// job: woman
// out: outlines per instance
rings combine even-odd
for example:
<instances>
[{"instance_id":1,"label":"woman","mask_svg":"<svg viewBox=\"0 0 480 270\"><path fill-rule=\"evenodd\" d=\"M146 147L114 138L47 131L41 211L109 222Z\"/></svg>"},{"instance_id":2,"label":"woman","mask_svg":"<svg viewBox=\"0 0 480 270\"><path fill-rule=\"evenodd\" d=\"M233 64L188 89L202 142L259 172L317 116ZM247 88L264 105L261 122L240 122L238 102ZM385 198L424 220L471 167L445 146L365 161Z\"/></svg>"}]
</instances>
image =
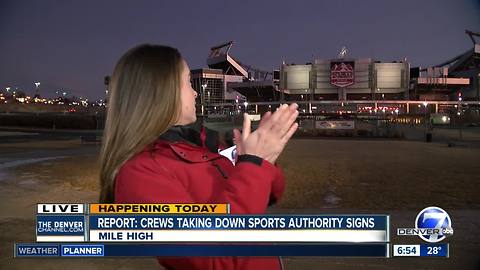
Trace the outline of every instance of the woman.
<instances>
[{"instance_id":1,"label":"woman","mask_svg":"<svg viewBox=\"0 0 480 270\"><path fill-rule=\"evenodd\" d=\"M188 125L196 121L195 99L197 94L190 84L190 73L188 65L176 49L164 46L150 45L142 45L128 51L118 62L112 74L106 124L101 153L101 189L100 201L107 203L229 203L232 214L259 214L264 213L269 203L278 200L284 189L284 180L280 169L273 165L298 126L295 122L298 113L296 104L282 106L274 113L265 113L257 130L251 132L249 117L244 117L243 132L234 129L234 137L239 155L235 167L227 158L205 147L205 136L196 137L197 132L191 132ZM191 258L159 258L159 262L168 269L280 269L279 258L217 257L193 257Z\"/></svg>"}]
</instances>

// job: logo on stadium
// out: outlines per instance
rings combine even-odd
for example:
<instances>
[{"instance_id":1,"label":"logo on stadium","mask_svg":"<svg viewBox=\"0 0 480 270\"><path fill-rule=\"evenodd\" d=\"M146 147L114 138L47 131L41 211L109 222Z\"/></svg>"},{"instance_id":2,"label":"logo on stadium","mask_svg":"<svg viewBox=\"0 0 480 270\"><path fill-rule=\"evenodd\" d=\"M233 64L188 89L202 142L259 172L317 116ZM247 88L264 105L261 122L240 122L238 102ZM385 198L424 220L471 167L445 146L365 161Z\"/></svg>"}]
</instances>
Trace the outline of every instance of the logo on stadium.
<instances>
[{"instance_id":1,"label":"logo on stadium","mask_svg":"<svg viewBox=\"0 0 480 270\"><path fill-rule=\"evenodd\" d=\"M434 243L439 242L443 240L448 236L453 234L452 224L451 219L447 212L441 208L433 206L424 209L420 211L415 220L415 228L401 228L397 229L397 235L416 235L425 241L430 243Z\"/></svg>"},{"instance_id":2,"label":"logo on stadium","mask_svg":"<svg viewBox=\"0 0 480 270\"><path fill-rule=\"evenodd\" d=\"M347 62L343 61L341 62L331 62L330 77L330 83L338 87L345 87L354 84L355 79L354 76L354 63L353 61L349 61Z\"/></svg>"}]
</instances>

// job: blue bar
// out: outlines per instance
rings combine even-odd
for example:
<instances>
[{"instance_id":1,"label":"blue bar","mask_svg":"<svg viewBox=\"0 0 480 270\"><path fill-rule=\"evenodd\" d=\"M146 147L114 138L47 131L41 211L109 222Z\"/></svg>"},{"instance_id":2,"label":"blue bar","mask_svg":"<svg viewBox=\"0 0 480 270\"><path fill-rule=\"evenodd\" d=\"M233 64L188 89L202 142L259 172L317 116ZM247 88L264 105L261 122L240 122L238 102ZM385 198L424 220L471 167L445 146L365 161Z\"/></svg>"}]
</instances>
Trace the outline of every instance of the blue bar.
<instances>
[{"instance_id":1,"label":"blue bar","mask_svg":"<svg viewBox=\"0 0 480 270\"><path fill-rule=\"evenodd\" d=\"M36 230L37 236L80 236L84 235L85 231L85 216L81 215L73 215L69 216L61 215L57 216L49 215L37 215ZM60 228L56 223L60 222L68 226ZM48 224L48 226L45 225Z\"/></svg>"},{"instance_id":2,"label":"blue bar","mask_svg":"<svg viewBox=\"0 0 480 270\"><path fill-rule=\"evenodd\" d=\"M14 257L55 257L59 256L59 245L55 244L15 244Z\"/></svg>"},{"instance_id":3,"label":"blue bar","mask_svg":"<svg viewBox=\"0 0 480 270\"><path fill-rule=\"evenodd\" d=\"M194 229L207 230L246 230L250 229L263 230L316 229L344 229L367 230L386 230L387 226L387 215L280 215L183 215L89 215L89 225L91 230L104 229L127 229L132 230L159 229L190 230ZM225 220L234 221L244 220L244 226L236 226L230 222L228 225L217 226L217 221ZM200 221L198 226L193 227L178 226L186 220ZM262 227L263 224L253 223L260 219L269 219L274 227ZM158 222L156 226L149 226L145 221L149 219L154 219ZM320 219L325 220L330 220L333 222L319 222ZM302 223L302 219L313 221ZM335 219L342 219L342 222L335 222ZM99 226L100 218L104 226ZM294 227L287 227L291 224L297 225ZM113 218L115 222L110 222Z\"/></svg>"},{"instance_id":4,"label":"blue bar","mask_svg":"<svg viewBox=\"0 0 480 270\"><path fill-rule=\"evenodd\" d=\"M449 245L447 244L422 244L420 247L420 256L423 257L449 257Z\"/></svg>"},{"instance_id":5,"label":"blue bar","mask_svg":"<svg viewBox=\"0 0 480 270\"><path fill-rule=\"evenodd\" d=\"M61 254L54 256L71 257L127 257L160 256L180 257L201 256L295 256L304 257L312 256L335 257L387 257L388 254L389 244L385 243L373 244L227 244L223 245L215 244L110 244L54 244L50 245L42 244L16 244L17 257L31 257L31 255L24 255L18 254L18 247L22 246L39 247L51 246L61 250ZM46 257L55 255L36 255L36 257Z\"/></svg>"},{"instance_id":6,"label":"blue bar","mask_svg":"<svg viewBox=\"0 0 480 270\"><path fill-rule=\"evenodd\" d=\"M100 244L91 244L93 245L85 244L70 244L66 245L61 245L61 256L64 257L103 257L105 249L104 250L104 245Z\"/></svg>"},{"instance_id":7,"label":"blue bar","mask_svg":"<svg viewBox=\"0 0 480 270\"><path fill-rule=\"evenodd\" d=\"M105 256L197 256L311 256L346 257L387 257L387 244L273 244L259 244L259 245L245 244L225 245L185 244L105 244Z\"/></svg>"}]
</instances>

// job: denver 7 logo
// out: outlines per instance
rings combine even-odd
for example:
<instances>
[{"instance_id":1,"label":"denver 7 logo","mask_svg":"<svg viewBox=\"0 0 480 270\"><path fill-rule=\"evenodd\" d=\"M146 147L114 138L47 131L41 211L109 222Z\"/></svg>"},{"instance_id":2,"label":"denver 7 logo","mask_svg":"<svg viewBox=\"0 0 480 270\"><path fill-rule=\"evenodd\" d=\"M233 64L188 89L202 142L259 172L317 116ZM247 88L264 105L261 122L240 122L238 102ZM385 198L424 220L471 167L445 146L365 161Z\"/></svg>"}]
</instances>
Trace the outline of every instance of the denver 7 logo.
<instances>
[{"instance_id":1,"label":"denver 7 logo","mask_svg":"<svg viewBox=\"0 0 480 270\"><path fill-rule=\"evenodd\" d=\"M446 211L438 207L431 206L426 208L419 212L417 216L415 221L415 225L417 229L434 229L434 233L422 234L418 236L428 242L438 242L444 239L448 235L453 234L453 230L451 226L451 219Z\"/></svg>"}]
</instances>

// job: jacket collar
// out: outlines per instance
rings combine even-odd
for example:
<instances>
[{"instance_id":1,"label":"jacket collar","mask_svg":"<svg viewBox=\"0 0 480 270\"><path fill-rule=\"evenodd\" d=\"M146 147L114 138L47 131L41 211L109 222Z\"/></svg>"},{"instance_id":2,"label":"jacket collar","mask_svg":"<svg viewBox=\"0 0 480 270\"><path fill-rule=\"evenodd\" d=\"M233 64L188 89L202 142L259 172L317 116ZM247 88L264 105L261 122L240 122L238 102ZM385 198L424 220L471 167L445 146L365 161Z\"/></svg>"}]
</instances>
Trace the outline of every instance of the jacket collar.
<instances>
[{"instance_id":1,"label":"jacket collar","mask_svg":"<svg viewBox=\"0 0 480 270\"><path fill-rule=\"evenodd\" d=\"M193 145L202 146L202 142L200 136L200 132L196 131L194 126L188 125L175 125L168 130L160 136L160 139L170 142L186 142Z\"/></svg>"},{"instance_id":2,"label":"jacket collar","mask_svg":"<svg viewBox=\"0 0 480 270\"><path fill-rule=\"evenodd\" d=\"M219 145L218 140L219 137L218 132L195 124L188 125L176 125L172 127L158 138L169 143L183 142L191 145L206 148L212 152L217 154Z\"/></svg>"}]
</instances>

